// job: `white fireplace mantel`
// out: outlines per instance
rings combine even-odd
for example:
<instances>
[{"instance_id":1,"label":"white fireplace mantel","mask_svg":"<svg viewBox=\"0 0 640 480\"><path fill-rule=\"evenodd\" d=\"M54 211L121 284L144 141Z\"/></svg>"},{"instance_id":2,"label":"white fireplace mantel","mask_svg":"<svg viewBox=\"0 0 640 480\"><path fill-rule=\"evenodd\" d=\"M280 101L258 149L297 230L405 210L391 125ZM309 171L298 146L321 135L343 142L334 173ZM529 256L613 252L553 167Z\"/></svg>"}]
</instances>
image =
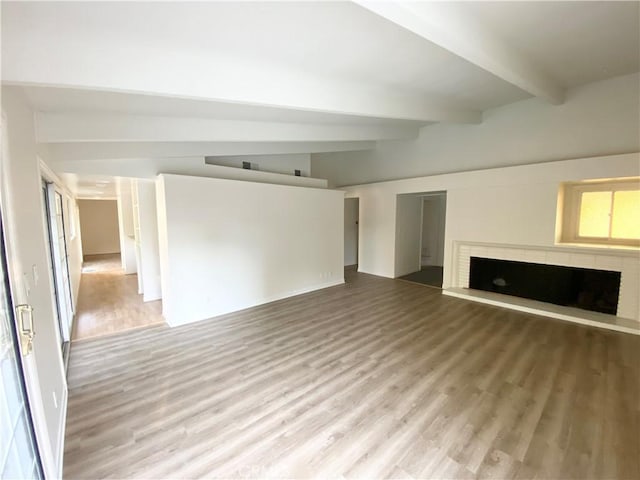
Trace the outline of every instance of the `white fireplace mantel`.
<instances>
[{"instance_id":1,"label":"white fireplace mantel","mask_svg":"<svg viewBox=\"0 0 640 480\"><path fill-rule=\"evenodd\" d=\"M640 252L636 249L627 249L590 247L586 248L566 245L548 246L531 246L457 241L453 244L451 288L445 289L442 293L519 310L616 330L640 334ZM618 303L618 316L605 315L573 308L553 306L545 303L513 298L509 296L469 290L470 257L477 257L573 267L616 271L622 273ZM622 328L610 328L613 326L622 325Z\"/></svg>"}]
</instances>

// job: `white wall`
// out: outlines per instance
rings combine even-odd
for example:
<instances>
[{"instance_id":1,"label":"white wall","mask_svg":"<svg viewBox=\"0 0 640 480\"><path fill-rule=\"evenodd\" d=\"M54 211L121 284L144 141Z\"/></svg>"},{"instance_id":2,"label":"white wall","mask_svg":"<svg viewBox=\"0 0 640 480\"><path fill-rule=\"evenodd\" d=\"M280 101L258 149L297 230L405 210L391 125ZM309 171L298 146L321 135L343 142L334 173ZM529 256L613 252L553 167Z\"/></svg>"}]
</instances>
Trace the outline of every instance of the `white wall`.
<instances>
[{"instance_id":1,"label":"white wall","mask_svg":"<svg viewBox=\"0 0 640 480\"><path fill-rule=\"evenodd\" d=\"M82 235L82 247L84 255L108 254L120 252L120 241L118 221L118 209L116 200L79 200L78 202L80 217L80 224Z\"/></svg>"},{"instance_id":2,"label":"white wall","mask_svg":"<svg viewBox=\"0 0 640 480\"><path fill-rule=\"evenodd\" d=\"M158 205L163 307L164 318L172 326L200 320L323 287L343 283L343 223L344 193L340 191L305 188L173 175L160 175L158 182Z\"/></svg>"},{"instance_id":3,"label":"white wall","mask_svg":"<svg viewBox=\"0 0 640 480\"><path fill-rule=\"evenodd\" d=\"M133 202L130 181L123 181L118 186L118 195L117 199L121 260L125 275L137 273L137 264L134 227L133 218Z\"/></svg>"},{"instance_id":4,"label":"white wall","mask_svg":"<svg viewBox=\"0 0 640 480\"><path fill-rule=\"evenodd\" d=\"M353 199L345 199L344 206L344 265L347 266L356 265L358 262L358 228L359 206L358 199L351 198Z\"/></svg>"},{"instance_id":5,"label":"white wall","mask_svg":"<svg viewBox=\"0 0 640 480\"><path fill-rule=\"evenodd\" d=\"M418 196L406 195L399 195L395 203L396 207L395 250L395 260L394 277L398 277L412 273L420 270L421 223L422 207L422 198Z\"/></svg>"},{"instance_id":6,"label":"white wall","mask_svg":"<svg viewBox=\"0 0 640 480\"><path fill-rule=\"evenodd\" d=\"M69 272L73 297L74 315L77 309L82 269L83 260L82 241L78 201L71 196L71 192L65 195L67 209L65 215L67 238Z\"/></svg>"},{"instance_id":7,"label":"white wall","mask_svg":"<svg viewBox=\"0 0 640 480\"><path fill-rule=\"evenodd\" d=\"M296 169L301 170L302 176L306 177L310 176L311 166L310 154L284 154L282 155L251 155L223 156L205 157L206 162L209 164L242 168L243 162L251 162L253 170L283 174L294 175Z\"/></svg>"},{"instance_id":8,"label":"white wall","mask_svg":"<svg viewBox=\"0 0 640 480\"><path fill-rule=\"evenodd\" d=\"M155 183L156 199L157 226L158 230L158 243L159 255L160 275L161 293L169 292L172 284L171 280L174 276L174 272L170 267L168 242L167 205L165 193L165 182L163 177L158 176ZM166 299L163 303L163 310L166 310Z\"/></svg>"},{"instance_id":9,"label":"white wall","mask_svg":"<svg viewBox=\"0 0 640 480\"><path fill-rule=\"evenodd\" d=\"M360 198L361 246L359 271L394 278L396 270L396 199L398 194L432 191L447 191L443 288L450 287L452 245L454 241L480 242L515 245L555 246L556 215L558 191L561 182L616 177L640 176L640 153L570 160L537 164L431 176L350 187L346 188L347 196Z\"/></svg>"},{"instance_id":10,"label":"white wall","mask_svg":"<svg viewBox=\"0 0 640 480\"><path fill-rule=\"evenodd\" d=\"M424 258L423 265L439 266L443 267L444 259L444 234L445 226L446 196L443 194L423 197L422 239L422 251L428 252L428 256Z\"/></svg>"},{"instance_id":11,"label":"white wall","mask_svg":"<svg viewBox=\"0 0 640 480\"><path fill-rule=\"evenodd\" d=\"M525 100L484 112L482 124L476 125L435 124L422 128L418 139L411 141L381 141L373 151L318 154L312 154L312 176L319 178L328 178L330 186L353 185L387 180L515 165L519 165L640 151L640 74L633 74L590 84L569 90L564 104L555 106L539 99Z\"/></svg>"},{"instance_id":12,"label":"white wall","mask_svg":"<svg viewBox=\"0 0 640 480\"><path fill-rule=\"evenodd\" d=\"M142 180L137 180L138 204L140 236L141 270L138 274L142 276L143 292L143 301L150 301L161 299L160 258L158 238L158 218L156 204L156 191L155 182Z\"/></svg>"},{"instance_id":13,"label":"white wall","mask_svg":"<svg viewBox=\"0 0 640 480\"><path fill-rule=\"evenodd\" d=\"M153 179L161 173L196 176L265 183L298 186L316 188L325 188L329 185L326 179L306 177L298 177L288 174L275 173L209 164L205 164L204 157L200 156L181 157L176 155L165 158L135 158L97 159L89 161L57 161L54 165L57 171L62 172L92 175L121 176ZM53 145L54 149L60 147L60 145ZM108 147L102 147L104 151Z\"/></svg>"},{"instance_id":14,"label":"white wall","mask_svg":"<svg viewBox=\"0 0 640 480\"><path fill-rule=\"evenodd\" d=\"M67 389L65 374L60 348L60 340L54 305L53 286L47 250L47 235L43 211L43 200L37 148L34 139L33 113L19 90L2 87L2 207L14 304L30 304L34 310L34 326L35 332L33 353L24 359L27 368L32 374L27 379L27 389L46 476L52 479L61 476ZM70 260L70 268L77 264L77 257ZM77 272L73 272L71 278L77 278ZM74 255L75 249L71 249L70 255Z\"/></svg>"}]
</instances>

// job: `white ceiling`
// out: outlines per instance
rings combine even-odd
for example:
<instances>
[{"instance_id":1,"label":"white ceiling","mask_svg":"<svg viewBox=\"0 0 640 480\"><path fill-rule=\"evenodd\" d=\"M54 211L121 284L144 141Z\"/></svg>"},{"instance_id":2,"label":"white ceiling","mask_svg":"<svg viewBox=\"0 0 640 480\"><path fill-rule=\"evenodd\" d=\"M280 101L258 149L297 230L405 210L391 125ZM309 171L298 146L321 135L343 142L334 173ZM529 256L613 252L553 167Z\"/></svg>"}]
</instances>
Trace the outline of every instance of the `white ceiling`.
<instances>
[{"instance_id":1,"label":"white ceiling","mask_svg":"<svg viewBox=\"0 0 640 480\"><path fill-rule=\"evenodd\" d=\"M527 97L521 91L442 49L350 2L304 2L127 2L65 3L35 4L31 7L21 7L32 18L47 18L52 35L76 31L80 35L117 35L135 42L152 42L172 50L186 50L207 56L214 53L255 64L290 68L322 77L337 78L346 81L389 87L447 97L461 107L483 109Z\"/></svg>"},{"instance_id":2,"label":"white ceiling","mask_svg":"<svg viewBox=\"0 0 640 480\"><path fill-rule=\"evenodd\" d=\"M467 12L513 48L561 83L565 89L621 75L637 72L640 68L640 1L602 1L562 2L545 2L468 2L464 7Z\"/></svg>"},{"instance_id":3,"label":"white ceiling","mask_svg":"<svg viewBox=\"0 0 640 480\"><path fill-rule=\"evenodd\" d=\"M60 176L66 184L68 188L81 198L88 199L116 199L118 193L119 185L124 179L117 177L102 175L95 175L87 174L81 175L73 173L61 173Z\"/></svg>"},{"instance_id":4,"label":"white ceiling","mask_svg":"<svg viewBox=\"0 0 640 480\"><path fill-rule=\"evenodd\" d=\"M378 140L414 138L423 127L435 122L480 123L482 111L535 96L555 104L561 103L568 88L640 70L640 2L371 2L360 0L353 2L2 2L2 81L21 90L36 112L40 143L51 143L52 162L62 164L69 174L80 161L98 166L112 159L127 177L127 166L151 157L177 158L188 155L309 153L371 148ZM95 190L95 178L74 177L74 186ZM87 164L76 170L87 173Z\"/></svg>"}]
</instances>

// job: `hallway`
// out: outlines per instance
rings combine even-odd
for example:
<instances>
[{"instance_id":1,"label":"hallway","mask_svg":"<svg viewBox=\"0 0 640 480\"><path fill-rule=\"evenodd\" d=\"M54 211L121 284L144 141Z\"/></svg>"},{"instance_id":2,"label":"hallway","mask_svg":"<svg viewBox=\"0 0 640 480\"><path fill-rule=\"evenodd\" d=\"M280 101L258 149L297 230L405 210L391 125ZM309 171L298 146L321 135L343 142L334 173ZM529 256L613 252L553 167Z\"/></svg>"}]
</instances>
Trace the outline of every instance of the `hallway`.
<instances>
[{"instance_id":1,"label":"hallway","mask_svg":"<svg viewBox=\"0 0 640 480\"><path fill-rule=\"evenodd\" d=\"M161 300L143 303L142 296L137 293L137 275L124 275L121 265L119 254L95 255L85 257L82 274L76 319L71 341L103 336L153 325L164 324Z\"/></svg>"}]
</instances>

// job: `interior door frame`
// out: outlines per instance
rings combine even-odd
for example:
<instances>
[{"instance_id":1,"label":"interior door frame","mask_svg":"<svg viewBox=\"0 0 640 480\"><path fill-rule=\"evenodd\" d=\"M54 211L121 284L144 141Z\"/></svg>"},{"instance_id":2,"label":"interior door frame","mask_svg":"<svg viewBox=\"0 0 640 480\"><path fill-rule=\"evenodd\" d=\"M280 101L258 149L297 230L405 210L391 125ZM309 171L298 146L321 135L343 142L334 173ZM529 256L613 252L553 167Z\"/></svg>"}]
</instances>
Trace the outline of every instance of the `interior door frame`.
<instances>
[{"instance_id":1,"label":"interior door frame","mask_svg":"<svg viewBox=\"0 0 640 480\"><path fill-rule=\"evenodd\" d=\"M48 241L48 257L51 268L52 283L54 287L54 301L58 318L59 329L61 338L59 339L65 360L71 333L71 325L73 318L73 303L71 293L70 275L68 267L68 249L64 221L64 212L60 212L62 219L62 232L59 231L56 219L58 206L55 195L60 195L64 199L63 192L52 182L43 177L44 203L44 216ZM58 242L61 235L64 243L64 252L60 252ZM64 209L64 201L59 208ZM66 281L65 278L65 268L66 270Z\"/></svg>"},{"instance_id":2,"label":"interior door frame","mask_svg":"<svg viewBox=\"0 0 640 480\"><path fill-rule=\"evenodd\" d=\"M39 163L40 176L45 192L43 200L43 220L45 232L47 236L47 256L50 267L50 278L53 286L52 299L55 311L58 317L58 325L59 343L64 367L68 367L68 360L70 352L71 335L73 330L73 322L75 318L75 306L69 261L69 240L67 225L67 220L71 221L74 212L68 210L67 193L62 186L59 179L40 158ZM62 233L64 244L64 263L60 257L59 246L55 245L60 235L55 217L57 208L56 195L60 196L60 209ZM68 313L63 316L63 309ZM66 275L63 271L66 267ZM59 291L62 285L62 292Z\"/></svg>"}]
</instances>

